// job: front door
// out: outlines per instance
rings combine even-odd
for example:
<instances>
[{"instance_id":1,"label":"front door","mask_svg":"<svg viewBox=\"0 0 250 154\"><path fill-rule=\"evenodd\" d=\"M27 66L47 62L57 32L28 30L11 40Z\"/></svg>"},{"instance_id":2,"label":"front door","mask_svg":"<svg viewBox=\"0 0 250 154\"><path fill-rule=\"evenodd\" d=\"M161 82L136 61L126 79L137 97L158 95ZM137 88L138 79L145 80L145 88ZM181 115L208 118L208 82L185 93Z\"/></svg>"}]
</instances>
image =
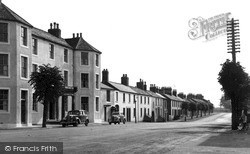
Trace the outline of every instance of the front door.
<instances>
[{"instance_id":1,"label":"front door","mask_svg":"<svg viewBox=\"0 0 250 154\"><path fill-rule=\"evenodd\" d=\"M126 116L127 115L126 119L129 123L131 120L131 109L129 108L127 108L127 112Z\"/></svg>"},{"instance_id":2,"label":"front door","mask_svg":"<svg viewBox=\"0 0 250 154\"><path fill-rule=\"evenodd\" d=\"M26 107L27 109L27 98L28 92L24 90L22 90L21 93L21 122L22 124L26 124L27 122L26 116L27 112Z\"/></svg>"},{"instance_id":3,"label":"front door","mask_svg":"<svg viewBox=\"0 0 250 154\"><path fill-rule=\"evenodd\" d=\"M104 110L104 121L107 121L107 112L106 114L107 110L107 107L105 105Z\"/></svg>"}]
</instances>

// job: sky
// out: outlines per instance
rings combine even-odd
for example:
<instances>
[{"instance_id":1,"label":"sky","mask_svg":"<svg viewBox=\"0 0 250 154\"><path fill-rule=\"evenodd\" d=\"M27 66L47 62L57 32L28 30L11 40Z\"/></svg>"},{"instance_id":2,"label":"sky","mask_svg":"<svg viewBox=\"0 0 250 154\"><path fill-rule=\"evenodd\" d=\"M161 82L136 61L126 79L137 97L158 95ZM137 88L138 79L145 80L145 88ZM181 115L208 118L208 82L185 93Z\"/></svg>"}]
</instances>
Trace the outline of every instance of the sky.
<instances>
[{"instance_id":1,"label":"sky","mask_svg":"<svg viewBox=\"0 0 250 154\"><path fill-rule=\"evenodd\" d=\"M220 36L210 41L206 41L204 37L193 41L188 36L188 31L191 29L188 24L190 19L200 17L207 19L221 14L230 12L232 17L239 20L240 26L241 52L237 54L237 59L245 69L248 74L250 73L250 65L249 56L250 45L248 42L248 34L250 34L250 21L248 15L250 11L247 1L223 0L218 1L216 0L203 1L197 0L177 0L173 1L161 0L70 0L2 0L3 3L35 27L47 31L51 22L55 22L59 23L63 38L71 38L73 33L82 33L84 39L93 46L102 52L101 59L101 69L109 69L109 77L110 81L121 82L121 76L126 73L129 78L129 84L134 87L140 79L146 82L148 87L152 84L161 87L166 86L170 86L180 92L198 94L202 94L206 99L211 101L215 107L219 106L220 99L223 93L218 82L218 74L221 69L221 64L232 57L227 51L227 44L226 35Z\"/></svg>"}]
</instances>

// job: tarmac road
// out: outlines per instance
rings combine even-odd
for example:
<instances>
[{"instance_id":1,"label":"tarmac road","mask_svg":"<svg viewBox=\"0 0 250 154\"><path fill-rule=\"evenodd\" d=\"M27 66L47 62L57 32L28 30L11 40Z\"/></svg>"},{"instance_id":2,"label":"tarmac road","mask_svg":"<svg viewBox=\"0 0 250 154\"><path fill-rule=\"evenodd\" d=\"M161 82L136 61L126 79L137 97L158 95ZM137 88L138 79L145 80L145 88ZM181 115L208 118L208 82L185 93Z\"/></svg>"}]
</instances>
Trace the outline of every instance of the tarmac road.
<instances>
[{"instance_id":1,"label":"tarmac road","mask_svg":"<svg viewBox=\"0 0 250 154\"><path fill-rule=\"evenodd\" d=\"M230 126L230 122L231 114L227 113L219 113L196 121L184 122L151 123L129 123L117 125L97 124L93 124L88 126L70 127L63 128L59 127L48 129L40 128L16 130L0 130L0 138L1 142L63 142L64 149L64 153L120 153L169 153L199 153L203 146L201 145L212 136L216 136L223 132L227 131ZM217 151L203 151L202 153L213 153ZM202 150L210 148L205 146Z\"/></svg>"}]
</instances>

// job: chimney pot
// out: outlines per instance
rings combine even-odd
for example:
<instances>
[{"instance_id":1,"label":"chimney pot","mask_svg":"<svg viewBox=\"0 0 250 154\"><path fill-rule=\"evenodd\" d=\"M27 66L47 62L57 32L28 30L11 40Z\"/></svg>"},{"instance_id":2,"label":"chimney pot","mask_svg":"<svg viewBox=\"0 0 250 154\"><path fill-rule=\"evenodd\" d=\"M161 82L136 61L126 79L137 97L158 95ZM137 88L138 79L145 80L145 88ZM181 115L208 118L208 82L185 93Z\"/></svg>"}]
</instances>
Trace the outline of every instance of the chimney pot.
<instances>
[{"instance_id":1,"label":"chimney pot","mask_svg":"<svg viewBox=\"0 0 250 154\"><path fill-rule=\"evenodd\" d=\"M75 38L75 33L73 33L73 38Z\"/></svg>"},{"instance_id":2,"label":"chimney pot","mask_svg":"<svg viewBox=\"0 0 250 154\"><path fill-rule=\"evenodd\" d=\"M56 22L54 22L54 29L56 29Z\"/></svg>"},{"instance_id":3,"label":"chimney pot","mask_svg":"<svg viewBox=\"0 0 250 154\"><path fill-rule=\"evenodd\" d=\"M53 24L51 22L50 25L50 29L52 29Z\"/></svg>"},{"instance_id":4,"label":"chimney pot","mask_svg":"<svg viewBox=\"0 0 250 154\"><path fill-rule=\"evenodd\" d=\"M77 38L79 38L79 33L77 33Z\"/></svg>"},{"instance_id":5,"label":"chimney pot","mask_svg":"<svg viewBox=\"0 0 250 154\"><path fill-rule=\"evenodd\" d=\"M57 29L59 29L59 24L57 24Z\"/></svg>"},{"instance_id":6,"label":"chimney pot","mask_svg":"<svg viewBox=\"0 0 250 154\"><path fill-rule=\"evenodd\" d=\"M80 33L80 37L82 38L82 33Z\"/></svg>"}]
</instances>

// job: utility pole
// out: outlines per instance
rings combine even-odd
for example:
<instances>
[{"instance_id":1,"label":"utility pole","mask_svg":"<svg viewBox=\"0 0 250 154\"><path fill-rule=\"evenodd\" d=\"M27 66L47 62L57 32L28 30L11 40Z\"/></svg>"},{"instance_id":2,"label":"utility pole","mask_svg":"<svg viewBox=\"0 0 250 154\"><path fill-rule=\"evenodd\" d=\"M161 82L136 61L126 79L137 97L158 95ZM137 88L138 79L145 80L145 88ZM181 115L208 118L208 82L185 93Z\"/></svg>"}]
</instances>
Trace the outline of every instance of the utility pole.
<instances>
[{"instance_id":1,"label":"utility pole","mask_svg":"<svg viewBox=\"0 0 250 154\"><path fill-rule=\"evenodd\" d=\"M240 52L240 46L239 25L239 20L234 20L234 18L231 18L233 19L227 21L227 45L228 49L226 50L229 50L228 53L232 53L232 60L235 64L236 62L236 53L239 52Z\"/></svg>"}]
</instances>

